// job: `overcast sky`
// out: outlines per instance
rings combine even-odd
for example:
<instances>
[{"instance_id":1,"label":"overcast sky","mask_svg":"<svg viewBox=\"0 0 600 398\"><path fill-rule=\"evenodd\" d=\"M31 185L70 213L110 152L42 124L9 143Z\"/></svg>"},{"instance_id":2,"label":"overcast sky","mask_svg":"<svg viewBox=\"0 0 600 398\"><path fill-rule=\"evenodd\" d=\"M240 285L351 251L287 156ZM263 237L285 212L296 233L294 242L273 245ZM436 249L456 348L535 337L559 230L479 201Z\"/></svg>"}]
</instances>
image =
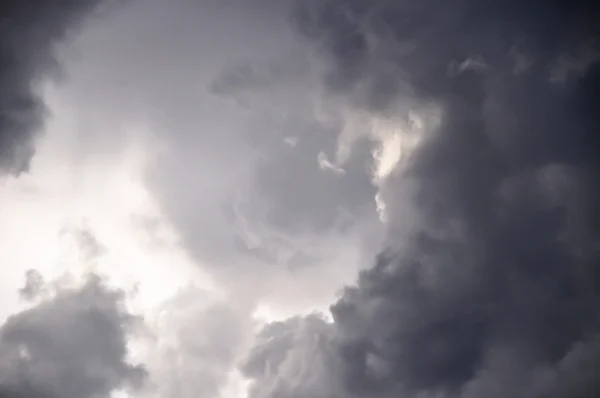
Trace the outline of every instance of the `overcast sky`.
<instances>
[{"instance_id":1,"label":"overcast sky","mask_svg":"<svg viewBox=\"0 0 600 398\"><path fill-rule=\"evenodd\" d=\"M13 0L0 7L0 383L0 398L481 398L594 398L600 395L600 118L600 8L585 1L451 0Z\"/></svg>"}]
</instances>

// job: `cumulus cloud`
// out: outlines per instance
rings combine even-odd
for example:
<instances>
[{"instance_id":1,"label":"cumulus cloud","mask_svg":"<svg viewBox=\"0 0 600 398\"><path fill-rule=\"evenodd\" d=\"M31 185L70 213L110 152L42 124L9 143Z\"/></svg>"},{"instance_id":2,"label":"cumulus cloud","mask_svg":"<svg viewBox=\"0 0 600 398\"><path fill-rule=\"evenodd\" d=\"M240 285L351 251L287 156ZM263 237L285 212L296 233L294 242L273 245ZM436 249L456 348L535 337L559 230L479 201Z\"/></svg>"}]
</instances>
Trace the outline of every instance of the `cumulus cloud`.
<instances>
[{"instance_id":1,"label":"cumulus cloud","mask_svg":"<svg viewBox=\"0 0 600 398\"><path fill-rule=\"evenodd\" d=\"M194 397L216 397L232 380L232 373L239 358L240 349L246 344L251 327L249 314L222 300L215 299L213 293L194 287L188 287L181 290L177 295L160 306L160 315L151 328L151 349L144 349L145 353L141 354L148 373L148 379L143 390L143 396L169 396L181 398Z\"/></svg>"},{"instance_id":2,"label":"cumulus cloud","mask_svg":"<svg viewBox=\"0 0 600 398\"><path fill-rule=\"evenodd\" d=\"M297 317L284 322L275 322L268 325L258 334L255 344L247 361L241 365L243 372L254 380L254 384L250 388L251 396L265 397L269 396L286 397L331 397L340 386L336 384L340 375L332 373L341 368L342 358L335 356L335 336L327 320L317 314L304 317Z\"/></svg>"},{"instance_id":3,"label":"cumulus cloud","mask_svg":"<svg viewBox=\"0 0 600 398\"><path fill-rule=\"evenodd\" d=\"M0 82L3 90L0 96L0 171L14 173L22 172L28 168L30 159L34 151L34 136L40 130L45 114L45 106L39 94L39 82L48 72L56 72L59 62L54 55L54 45L65 39L87 14L99 4L101 0L86 0L82 1L60 0L41 1L31 0L29 1L7 1L0 7Z\"/></svg>"},{"instance_id":4,"label":"cumulus cloud","mask_svg":"<svg viewBox=\"0 0 600 398\"><path fill-rule=\"evenodd\" d=\"M380 198L385 204L388 227L387 246L331 308L333 324L322 323L318 333L307 325L315 320L295 318L266 328L244 371L255 380L250 396L257 397L521 397L591 397L597 395L600 282L600 241L598 197L599 162L598 117L594 109L598 101L600 63L586 51L584 61L570 64L578 71L556 85L555 69L578 46L598 45L598 8L586 2L555 1L542 5L513 1L411 1L299 1L291 19L328 65L321 80L329 91L345 98L358 109L376 116L393 114L402 102L414 110L438 108L440 119L420 137L409 158L381 183ZM328 366L304 366L307 361Z\"/></svg>"},{"instance_id":5,"label":"cumulus cloud","mask_svg":"<svg viewBox=\"0 0 600 398\"><path fill-rule=\"evenodd\" d=\"M138 320L126 310L123 303L124 292L107 287L101 279L93 274L81 287L63 287L53 292L51 297L43 299L28 308L7 318L0 328L0 395L8 397L75 398L109 397L112 391L118 388L139 388L147 375L144 367L132 365L128 361L127 338ZM27 286L41 285L38 275L33 271L27 274Z\"/></svg>"},{"instance_id":6,"label":"cumulus cloud","mask_svg":"<svg viewBox=\"0 0 600 398\"><path fill-rule=\"evenodd\" d=\"M79 159L63 166L78 175L92 154L119 152L133 140L152 161L143 167L143 183L177 236L190 259L215 277L210 299L195 291L165 308L153 355L148 355L149 394L183 397L223 394L254 327L251 314L258 308L289 314L329 302L339 284L353 279L357 268L367 268L331 307L331 318L310 314L271 324L261 332L240 371L253 380L249 396L265 398L432 397L589 397L597 395L599 274L597 160L598 12L580 1L552 1L543 6L521 1L405 1L321 0L293 1L291 19L282 16L290 1L143 0L127 2L116 16L93 24L61 51L70 85L47 93L70 123L58 124L53 146L65 148L39 167L54 168L63 151ZM11 316L0 329L0 395L55 398L108 396L115 388L138 384L145 371L126 363L125 337L131 317L122 307L122 295L95 279L80 288L52 289L32 270L20 292L30 308ZM1 78L6 89L0 97L0 169L11 173L25 170L45 110L36 90L37 81L56 66L54 48L95 2L46 1L26 12L14 5L5 9L20 23L0 26ZM97 240L91 230L68 230L84 263L112 260L112 244L135 245L111 228ZM169 273L160 271L148 294L160 301ZM126 189L98 218L106 217L135 191ZM147 257L133 250L131 269L145 270ZM93 193L105 188L90 174L81 174ZM373 261L371 254L384 240L385 248ZM116 158L111 156L98 163L103 170ZM100 213L95 202L84 211Z\"/></svg>"}]
</instances>

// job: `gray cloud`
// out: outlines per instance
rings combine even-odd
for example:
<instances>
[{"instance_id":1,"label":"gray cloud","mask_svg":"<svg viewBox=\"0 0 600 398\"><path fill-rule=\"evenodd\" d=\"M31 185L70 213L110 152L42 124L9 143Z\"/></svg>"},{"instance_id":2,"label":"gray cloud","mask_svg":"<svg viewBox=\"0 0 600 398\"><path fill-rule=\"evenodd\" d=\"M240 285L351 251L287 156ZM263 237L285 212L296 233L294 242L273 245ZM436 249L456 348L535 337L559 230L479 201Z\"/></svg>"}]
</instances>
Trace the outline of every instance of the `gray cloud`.
<instances>
[{"instance_id":1,"label":"gray cloud","mask_svg":"<svg viewBox=\"0 0 600 398\"><path fill-rule=\"evenodd\" d=\"M305 317L297 317L284 322L276 322L268 325L260 332L249 358L241 367L247 376L255 379L255 385L250 388L251 396L265 397L269 396L306 398L319 397L334 397L341 386L335 382L340 380L340 374L335 372L342 368L343 358L336 355L335 335L331 327L324 319L317 315L312 315Z\"/></svg>"},{"instance_id":2,"label":"gray cloud","mask_svg":"<svg viewBox=\"0 0 600 398\"><path fill-rule=\"evenodd\" d=\"M142 367L130 365L127 361L127 336L135 325L136 318L127 312L123 303L123 292L108 288L99 277L92 275L84 285L78 288L65 287L57 290L52 297L39 302L30 308L9 317L0 327L0 395L9 397L71 398L108 397L115 388L140 387L146 373ZM36 278L33 272L28 274L28 285Z\"/></svg>"},{"instance_id":3,"label":"gray cloud","mask_svg":"<svg viewBox=\"0 0 600 398\"><path fill-rule=\"evenodd\" d=\"M442 115L438 126L425 134L407 161L382 186L381 195L389 215L388 248L378 256L373 267L360 273L356 286L346 288L340 300L330 308L335 321L317 334L298 318L267 328L247 361L246 374L255 379L252 397L524 397L591 397L597 395L600 287L599 208L598 116L594 110L598 102L600 63L587 55L576 75L557 83L552 71L574 47L598 44L598 9L584 2L551 2L542 6L513 1L393 2L332 0L299 2L292 15L298 30L314 44L329 63L322 81L331 92L346 98L357 108L375 114L393 113L398 100L419 106L438 106ZM291 371L302 366L307 357L330 366Z\"/></svg>"},{"instance_id":4,"label":"gray cloud","mask_svg":"<svg viewBox=\"0 0 600 398\"><path fill-rule=\"evenodd\" d=\"M77 141L83 154L122 145L132 123L148 129L162 151L147 176L148 185L196 261L214 274L249 316L257 297L292 306L300 301L318 302L355 269L357 247L381 231L372 206L376 191L386 206L389 247L332 308L333 325L315 317L299 318L268 327L242 370L256 381L251 394L258 397L294 397L499 396L532 397L573 393L582 397L594 388L598 293L597 162L595 95L598 79L595 47L595 12L579 13L580 2L554 2L543 9L515 2L373 2L332 0L299 2L291 20L321 56L316 61L288 31L283 17L268 2L211 2L149 0L131 3L109 23L97 24L78 39L68 70L75 83L61 95L77 106L77 124L86 127ZM215 328L181 331L186 366L173 393L190 394L183 387L214 394L222 385L249 328L221 308L188 315ZM425 109L441 109L439 125L423 133L419 147L377 188L371 182L373 141L359 141L343 163L338 158L348 116L404 119ZM324 122L315 111L322 99L343 111ZM368 126L357 126L350 135L369 137ZM239 327L240 335L223 333Z\"/></svg>"},{"instance_id":5,"label":"gray cloud","mask_svg":"<svg viewBox=\"0 0 600 398\"><path fill-rule=\"evenodd\" d=\"M2 90L0 97L0 171L18 173L27 169L34 150L33 136L39 131L45 115L45 107L39 95L39 83L44 74L56 72L59 63L54 55L54 47L56 43L62 41L100 1L96 0L73 1L69 0L57 0L45 1L30 0L4 2L0 9L0 83Z\"/></svg>"},{"instance_id":6,"label":"gray cloud","mask_svg":"<svg viewBox=\"0 0 600 398\"><path fill-rule=\"evenodd\" d=\"M25 284L19 291L22 298L26 300L32 300L34 299L44 292L45 282L43 277L36 269L31 269L26 272L25 278L26 276Z\"/></svg>"},{"instance_id":7,"label":"gray cloud","mask_svg":"<svg viewBox=\"0 0 600 398\"><path fill-rule=\"evenodd\" d=\"M280 11L235 0L235 8L228 2L181 0L130 1L107 20L94 19L72 44L60 49L70 83L54 93L59 107L72 115L75 132L71 151L84 162L94 155L119 152L133 135L151 150L145 183L165 218L195 262L209 272L238 313L232 315L224 308L207 311L190 308L172 327L191 325L177 335L175 347L162 360L172 368L150 372L150 380L159 383L156 388L167 395L188 395L196 391L212 396L227 380L244 345L238 342L252 334L250 319L259 299L274 304L274 313L300 311L328 302L342 282L353 276L363 227L368 226L367 238L375 240L378 221L372 203L375 191L370 182L368 159L369 142L355 151L356 156L343 166L350 172L340 176L319 168L319 154L323 151L332 158L338 126L325 126L313 118L311 65L296 38L290 38L289 28ZM82 234L79 243L91 249L96 246ZM237 325L235 316L244 320Z\"/></svg>"},{"instance_id":8,"label":"gray cloud","mask_svg":"<svg viewBox=\"0 0 600 398\"><path fill-rule=\"evenodd\" d=\"M230 374L239 358L240 348L245 345L249 337L249 315L225 302L215 302L204 292L193 289L183 291L163 306L159 329L160 337L152 352L151 358L147 362L150 376L149 389L161 396L169 396L181 398L194 397L204 398L219 396L219 392L229 381Z\"/></svg>"},{"instance_id":9,"label":"gray cloud","mask_svg":"<svg viewBox=\"0 0 600 398\"><path fill-rule=\"evenodd\" d=\"M139 119L160 148L160 155L147 171L147 184L194 259L235 290L255 297L280 285L263 281L281 277L292 268L318 264L338 264L340 255L353 251L360 231L358 225L368 224L370 240L377 224L369 166L369 142L359 143L353 157L343 166L350 171L343 176L319 168L319 155L322 151L333 158L340 126L329 126L316 120L314 113L312 65L302 45L292 36L281 11L261 2L255 7L179 0L172 2L132 2L106 26L92 26L73 46L81 52L80 61L68 64L74 87L66 94L78 103L91 104L77 113L86 127L79 142L92 145L93 150L119 142L126 133L110 138L111 132L120 132L123 125ZM313 296L329 295L338 282L331 283ZM88 131L113 122L101 135ZM342 246L345 238L354 243L348 251ZM101 104L101 116L95 115L97 104ZM354 273L346 263L347 275ZM326 284L322 278L314 287Z\"/></svg>"}]
</instances>

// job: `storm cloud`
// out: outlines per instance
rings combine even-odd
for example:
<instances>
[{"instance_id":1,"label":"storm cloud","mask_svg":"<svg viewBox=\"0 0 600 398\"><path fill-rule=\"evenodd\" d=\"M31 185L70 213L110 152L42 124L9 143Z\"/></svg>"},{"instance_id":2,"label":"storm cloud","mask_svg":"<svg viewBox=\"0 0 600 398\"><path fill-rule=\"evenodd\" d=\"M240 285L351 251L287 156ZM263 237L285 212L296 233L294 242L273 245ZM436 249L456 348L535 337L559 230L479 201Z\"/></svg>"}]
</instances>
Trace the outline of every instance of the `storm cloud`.
<instances>
[{"instance_id":1,"label":"storm cloud","mask_svg":"<svg viewBox=\"0 0 600 398\"><path fill-rule=\"evenodd\" d=\"M118 388L139 388L144 380L146 373L143 367L131 365L128 361L127 339L139 320L126 310L123 302L124 292L108 288L100 277L91 275L81 287L59 287L50 298L45 298L30 307L7 318L0 328L0 395L7 398L20 397L57 398L109 397L112 391ZM40 276L33 272L27 274L27 286L31 286L33 278L40 285Z\"/></svg>"},{"instance_id":2,"label":"storm cloud","mask_svg":"<svg viewBox=\"0 0 600 398\"><path fill-rule=\"evenodd\" d=\"M3 3L0 7L0 84L2 88L0 96L0 172L18 173L28 169L30 159L34 152L34 138L42 126L46 109L39 93L40 81L49 73L56 73L60 64L53 54L55 45L66 38L72 30L76 28L83 18L99 4L101 0L52 0L48 1L30 0L24 1L12 0Z\"/></svg>"},{"instance_id":3,"label":"storm cloud","mask_svg":"<svg viewBox=\"0 0 600 398\"><path fill-rule=\"evenodd\" d=\"M598 104L600 69L600 7L581 1L417 0L138 0L128 1L108 18L92 18L76 36L71 34L100 1L16 1L1 9L0 42L0 173L19 175L2 186L0 231L7 265L1 283L14 293L2 310L11 315L0 326L0 397L81 398L110 397L117 389L141 397L165 396L238 397L246 387L238 371L250 380L250 398L505 398L598 397L600 365L600 238ZM45 284L63 268L77 276L89 268L108 274L106 281L93 277L80 287ZM150 333L139 338L128 305L140 307ZM129 364L129 344L136 350L144 366ZM132 297L106 284L140 288ZM32 267L21 290L16 294L18 275ZM70 229L72 220L89 220L89 227ZM308 314L333 302L328 314ZM60 71L69 79L44 82ZM255 336L257 326L276 319L269 324ZM39 151L25 174L34 148Z\"/></svg>"},{"instance_id":4,"label":"storm cloud","mask_svg":"<svg viewBox=\"0 0 600 398\"><path fill-rule=\"evenodd\" d=\"M266 327L242 370L254 380L251 397L464 397L593 397L598 395L600 319L600 241L598 103L600 88L600 59L598 55L600 15L598 7L583 1L551 1L543 3L512 1L370 1L330 0L297 2L291 20L327 65L321 81L332 95L343 97L359 111L388 116L409 104L412 111L437 108L441 117L420 135L419 143L381 186L380 198L385 204L388 234L386 248L331 307L332 323L314 317L293 319Z\"/></svg>"}]
</instances>

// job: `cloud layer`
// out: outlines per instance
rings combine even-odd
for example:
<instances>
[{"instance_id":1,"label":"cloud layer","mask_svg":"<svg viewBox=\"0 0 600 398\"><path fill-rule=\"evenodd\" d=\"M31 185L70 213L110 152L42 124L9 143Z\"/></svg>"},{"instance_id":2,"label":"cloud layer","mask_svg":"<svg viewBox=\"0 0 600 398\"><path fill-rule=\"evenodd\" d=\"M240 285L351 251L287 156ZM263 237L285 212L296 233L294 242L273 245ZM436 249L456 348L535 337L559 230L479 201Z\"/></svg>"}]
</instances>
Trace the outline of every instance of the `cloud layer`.
<instances>
[{"instance_id":1,"label":"cloud layer","mask_svg":"<svg viewBox=\"0 0 600 398\"><path fill-rule=\"evenodd\" d=\"M49 133L29 174L8 181L3 239L21 255L6 260L27 267L59 251L50 237L68 214L90 220L90 229L65 230L77 247L68 266L83 272L88 265L111 273L113 284L140 279L153 341L140 349L145 367L129 365L127 345L149 343L130 339L133 317L125 308L123 292L94 277L78 288L58 286L55 291L35 272L29 272L20 296L33 302L0 325L0 397L107 398L117 389L144 385L138 396L228 396L238 361L247 348L260 315L302 313L331 301L336 288L358 276L357 282L341 291L329 314L300 316L267 325L257 336L254 347L238 370L251 380L250 398L353 398L597 397L600 365L600 246L598 102L600 64L598 7L579 1L548 1L542 6L529 1L245 0L131 0L105 20L95 19L69 46L59 46L99 1L17 1L1 8L0 44L0 173L18 174L28 168L37 131ZM41 98L38 83L59 69L69 76L68 84L50 87ZM208 289L175 290L204 278ZM45 103L59 114L44 127ZM175 261L186 265L177 276ZM163 241L164 256L154 249Z\"/></svg>"},{"instance_id":2,"label":"cloud layer","mask_svg":"<svg viewBox=\"0 0 600 398\"><path fill-rule=\"evenodd\" d=\"M335 322L296 318L267 327L243 369L255 380L252 397L507 397L593 397L598 391L600 320L600 241L598 195L599 163L598 114L593 110L598 101L600 66L598 55L598 8L588 3L554 1L539 5L528 2L472 1L376 2L333 0L298 2L292 20L328 64L322 80L330 92L348 99L356 108L379 116L397 112L399 103L415 109L438 108L441 116L435 128L424 131L416 148L383 185L380 194L388 215L388 247L378 256L373 266L361 273L356 286L346 288L340 300L330 308Z\"/></svg>"}]
</instances>

